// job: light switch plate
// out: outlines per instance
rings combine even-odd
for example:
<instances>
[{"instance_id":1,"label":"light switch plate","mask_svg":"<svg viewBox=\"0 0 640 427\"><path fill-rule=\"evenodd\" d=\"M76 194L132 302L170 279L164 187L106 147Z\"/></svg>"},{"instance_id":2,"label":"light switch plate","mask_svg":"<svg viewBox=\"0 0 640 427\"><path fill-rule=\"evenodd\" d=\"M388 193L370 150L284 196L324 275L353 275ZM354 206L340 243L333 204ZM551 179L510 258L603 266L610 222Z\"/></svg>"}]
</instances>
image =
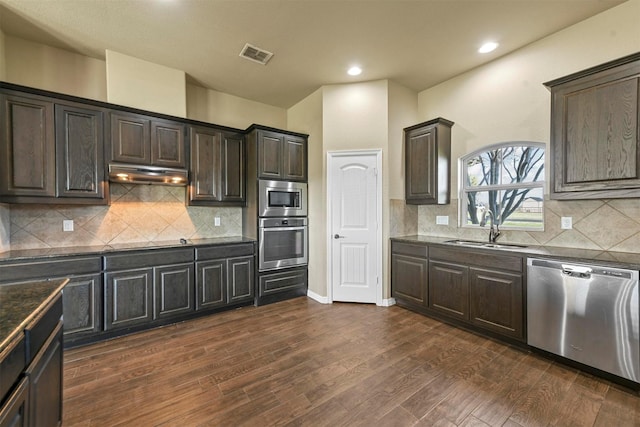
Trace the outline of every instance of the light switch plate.
<instances>
[{"instance_id":1,"label":"light switch plate","mask_svg":"<svg viewBox=\"0 0 640 427\"><path fill-rule=\"evenodd\" d=\"M561 229L572 229L572 217L561 217Z\"/></svg>"},{"instance_id":2,"label":"light switch plate","mask_svg":"<svg viewBox=\"0 0 640 427\"><path fill-rule=\"evenodd\" d=\"M449 225L449 216L436 216L436 224L441 225Z\"/></svg>"},{"instance_id":3,"label":"light switch plate","mask_svg":"<svg viewBox=\"0 0 640 427\"><path fill-rule=\"evenodd\" d=\"M220 217L214 217L214 226L220 226Z\"/></svg>"},{"instance_id":4,"label":"light switch plate","mask_svg":"<svg viewBox=\"0 0 640 427\"><path fill-rule=\"evenodd\" d=\"M63 231L68 232L74 231L74 221L72 220L63 220Z\"/></svg>"}]
</instances>

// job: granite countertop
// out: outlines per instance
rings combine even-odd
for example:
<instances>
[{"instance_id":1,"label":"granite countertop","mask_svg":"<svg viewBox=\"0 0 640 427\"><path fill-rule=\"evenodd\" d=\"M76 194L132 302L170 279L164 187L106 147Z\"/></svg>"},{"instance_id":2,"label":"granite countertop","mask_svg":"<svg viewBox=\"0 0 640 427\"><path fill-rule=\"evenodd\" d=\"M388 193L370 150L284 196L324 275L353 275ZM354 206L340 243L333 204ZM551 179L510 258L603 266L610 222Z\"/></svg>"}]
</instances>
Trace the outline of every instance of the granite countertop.
<instances>
[{"instance_id":1,"label":"granite countertop","mask_svg":"<svg viewBox=\"0 0 640 427\"><path fill-rule=\"evenodd\" d=\"M191 247L240 243L252 243L256 240L242 236L227 237L200 239L188 239L185 244L179 240L157 241L123 244L105 245L99 246L69 247L38 249L16 250L0 253L0 262L5 261L27 260L38 258L90 255L101 255L113 252L120 252L147 249L151 250L155 249L172 248Z\"/></svg>"},{"instance_id":2,"label":"granite countertop","mask_svg":"<svg viewBox=\"0 0 640 427\"><path fill-rule=\"evenodd\" d=\"M17 284L8 284L0 286L0 353L15 339L23 333L24 327L44 309L49 304L68 282L68 279L59 279L57 280L44 280L28 282L24 282Z\"/></svg>"},{"instance_id":3,"label":"granite countertop","mask_svg":"<svg viewBox=\"0 0 640 427\"><path fill-rule=\"evenodd\" d=\"M640 253L614 252L610 251L575 248L529 245L518 248L511 248L507 249L484 247L473 247L456 245L446 242L453 240L459 240L459 238L453 237L442 237L422 235L394 236L391 240L402 241L412 243L422 243L432 245L437 245L450 248L460 248L484 251L499 251L504 254L515 253L529 257L536 257L551 258L571 260L576 262L591 263L596 262L614 267L640 270ZM505 241L498 241L498 243L510 243Z\"/></svg>"}]
</instances>

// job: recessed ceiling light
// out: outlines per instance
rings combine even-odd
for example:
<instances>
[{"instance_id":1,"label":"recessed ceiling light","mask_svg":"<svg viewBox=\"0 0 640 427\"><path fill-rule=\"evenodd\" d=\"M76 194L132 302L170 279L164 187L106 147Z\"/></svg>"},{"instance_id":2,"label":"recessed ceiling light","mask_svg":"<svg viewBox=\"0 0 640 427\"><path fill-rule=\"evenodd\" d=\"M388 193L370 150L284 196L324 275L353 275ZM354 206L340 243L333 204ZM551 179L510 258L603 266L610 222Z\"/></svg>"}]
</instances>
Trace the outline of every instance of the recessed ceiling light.
<instances>
[{"instance_id":1,"label":"recessed ceiling light","mask_svg":"<svg viewBox=\"0 0 640 427\"><path fill-rule=\"evenodd\" d=\"M356 76L361 74L362 70L360 67L356 66L352 66L348 71L348 74L352 76Z\"/></svg>"},{"instance_id":2,"label":"recessed ceiling light","mask_svg":"<svg viewBox=\"0 0 640 427\"><path fill-rule=\"evenodd\" d=\"M484 44L478 49L479 54L480 53L488 53L493 51L494 50L498 47L498 43L494 42L488 42Z\"/></svg>"}]
</instances>

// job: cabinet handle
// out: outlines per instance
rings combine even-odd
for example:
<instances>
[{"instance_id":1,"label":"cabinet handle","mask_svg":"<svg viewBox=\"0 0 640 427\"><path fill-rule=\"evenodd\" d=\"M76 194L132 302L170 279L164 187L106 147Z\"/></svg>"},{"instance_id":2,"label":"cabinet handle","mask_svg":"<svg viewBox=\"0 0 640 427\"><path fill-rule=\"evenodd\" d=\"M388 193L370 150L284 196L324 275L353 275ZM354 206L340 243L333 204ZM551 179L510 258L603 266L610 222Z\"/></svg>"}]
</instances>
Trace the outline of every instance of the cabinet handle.
<instances>
[{"instance_id":1,"label":"cabinet handle","mask_svg":"<svg viewBox=\"0 0 640 427\"><path fill-rule=\"evenodd\" d=\"M333 237L335 238L333 239L337 239L346 238L346 236L342 236L336 233Z\"/></svg>"}]
</instances>

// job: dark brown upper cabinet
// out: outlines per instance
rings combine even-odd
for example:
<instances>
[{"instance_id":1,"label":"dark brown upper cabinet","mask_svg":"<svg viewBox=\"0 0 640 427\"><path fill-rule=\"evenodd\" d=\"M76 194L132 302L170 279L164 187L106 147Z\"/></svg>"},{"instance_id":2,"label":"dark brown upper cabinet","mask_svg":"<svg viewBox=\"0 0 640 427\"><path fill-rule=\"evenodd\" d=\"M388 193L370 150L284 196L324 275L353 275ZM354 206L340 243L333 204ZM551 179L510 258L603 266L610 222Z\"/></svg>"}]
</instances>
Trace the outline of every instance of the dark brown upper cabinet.
<instances>
[{"instance_id":1,"label":"dark brown upper cabinet","mask_svg":"<svg viewBox=\"0 0 640 427\"><path fill-rule=\"evenodd\" d=\"M0 193L4 196L22 196L55 197L56 193L55 164L54 104L49 100L39 97L33 97L10 92L0 95L1 104L2 132L0 142L2 149L2 158L3 166L0 175Z\"/></svg>"},{"instance_id":2,"label":"dark brown upper cabinet","mask_svg":"<svg viewBox=\"0 0 640 427\"><path fill-rule=\"evenodd\" d=\"M185 133L185 124L138 114L113 111L110 115L111 149L111 161L116 162L182 168L186 168Z\"/></svg>"},{"instance_id":3,"label":"dark brown upper cabinet","mask_svg":"<svg viewBox=\"0 0 640 427\"><path fill-rule=\"evenodd\" d=\"M554 199L582 199L640 197L640 106L639 102L640 74L640 53L622 58L544 84L551 90L551 137L550 142L551 174L550 197Z\"/></svg>"},{"instance_id":4,"label":"dark brown upper cabinet","mask_svg":"<svg viewBox=\"0 0 640 427\"><path fill-rule=\"evenodd\" d=\"M104 204L108 202L104 172L104 110L74 103L58 102L54 99L35 95L11 91L0 94L2 130L0 137L3 167L0 176L0 200L11 203L71 203Z\"/></svg>"},{"instance_id":5,"label":"dark brown upper cabinet","mask_svg":"<svg viewBox=\"0 0 640 427\"><path fill-rule=\"evenodd\" d=\"M82 106L56 104L55 108L56 148L56 153L58 177L58 197L91 198L103 199L105 195L104 166L104 111L93 109Z\"/></svg>"},{"instance_id":6,"label":"dark brown upper cabinet","mask_svg":"<svg viewBox=\"0 0 640 427\"><path fill-rule=\"evenodd\" d=\"M454 123L442 118L437 118L404 129L405 141L404 151L405 161L405 200L407 204L448 204L450 200L450 184L451 128Z\"/></svg>"},{"instance_id":7,"label":"dark brown upper cabinet","mask_svg":"<svg viewBox=\"0 0 640 427\"><path fill-rule=\"evenodd\" d=\"M302 137L268 130L259 129L257 132L257 157L258 179L264 179L294 181L307 181L307 139Z\"/></svg>"},{"instance_id":8,"label":"dark brown upper cabinet","mask_svg":"<svg viewBox=\"0 0 640 427\"><path fill-rule=\"evenodd\" d=\"M244 206L246 200L245 191L245 174L246 162L245 141L242 135L203 126L189 126L189 133L191 150L190 177L188 201L190 205Z\"/></svg>"}]
</instances>

